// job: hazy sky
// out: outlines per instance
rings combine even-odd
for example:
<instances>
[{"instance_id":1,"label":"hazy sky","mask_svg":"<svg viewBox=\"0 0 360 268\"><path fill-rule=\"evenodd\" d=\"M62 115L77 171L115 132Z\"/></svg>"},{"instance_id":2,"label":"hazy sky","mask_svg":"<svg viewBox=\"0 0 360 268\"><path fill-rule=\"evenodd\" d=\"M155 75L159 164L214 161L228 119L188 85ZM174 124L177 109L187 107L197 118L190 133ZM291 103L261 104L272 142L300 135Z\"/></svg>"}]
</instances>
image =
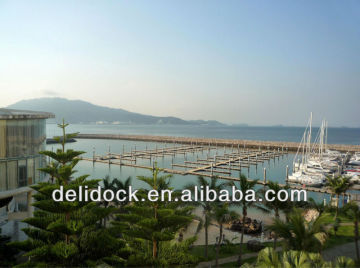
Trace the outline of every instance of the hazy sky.
<instances>
[{"instance_id":1,"label":"hazy sky","mask_svg":"<svg viewBox=\"0 0 360 268\"><path fill-rule=\"evenodd\" d=\"M188 119L213 119L228 123L247 123L257 125L305 125L311 110L318 120L325 116L331 126L360 126L360 1L253 1L209 1L186 0L156 1L102 1L64 1L0 0L0 106L6 106L22 99L54 96L85 100L100 105L109 106L152 115L170 115Z\"/></svg>"}]
</instances>

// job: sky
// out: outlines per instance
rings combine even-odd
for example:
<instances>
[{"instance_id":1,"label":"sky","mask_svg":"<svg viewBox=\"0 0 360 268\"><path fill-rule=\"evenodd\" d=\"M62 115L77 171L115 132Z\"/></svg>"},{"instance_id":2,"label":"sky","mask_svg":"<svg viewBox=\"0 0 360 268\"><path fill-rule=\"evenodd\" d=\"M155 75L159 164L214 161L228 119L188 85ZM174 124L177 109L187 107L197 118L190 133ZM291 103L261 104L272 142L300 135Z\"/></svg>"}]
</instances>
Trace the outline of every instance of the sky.
<instances>
[{"instance_id":1,"label":"sky","mask_svg":"<svg viewBox=\"0 0 360 268\"><path fill-rule=\"evenodd\" d=\"M216 120L227 123L247 123L253 125L305 125L311 111L318 122L325 117L331 126L360 127L360 1L336 1L327 0L311 1L243 1L183 0L161 1L154 0L106 1L77 0L73 1L0 0L0 108L24 99L44 97L60 97L83 100L99 105L125 109L134 112L162 116L175 116L185 119L197 119Z\"/></svg>"}]
</instances>

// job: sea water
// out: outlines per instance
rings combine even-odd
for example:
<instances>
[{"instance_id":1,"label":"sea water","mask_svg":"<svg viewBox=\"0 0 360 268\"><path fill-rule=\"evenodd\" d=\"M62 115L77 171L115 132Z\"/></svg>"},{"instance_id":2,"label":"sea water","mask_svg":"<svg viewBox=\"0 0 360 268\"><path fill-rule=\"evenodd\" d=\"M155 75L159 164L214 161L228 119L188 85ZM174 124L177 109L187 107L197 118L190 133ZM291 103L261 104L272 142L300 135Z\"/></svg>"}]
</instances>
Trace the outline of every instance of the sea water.
<instances>
[{"instance_id":1,"label":"sea water","mask_svg":"<svg viewBox=\"0 0 360 268\"><path fill-rule=\"evenodd\" d=\"M91 134L118 134L141 135L153 135L168 136L210 138L239 139L269 141L300 142L303 136L305 127L270 127L236 126L222 126L200 125L140 125L126 124L116 125L106 124L102 125L90 124L72 124L68 127L69 131ZM345 144L360 145L360 128L328 128L328 144ZM49 137L56 135L60 132L55 124L47 124L47 133ZM314 140L319 129L317 127L313 127L312 131Z\"/></svg>"},{"instance_id":2,"label":"sea water","mask_svg":"<svg viewBox=\"0 0 360 268\"><path fill-rule=\"evenodd\" d=\"M238 127L206 126L196 126L134 125L84 125L78 124L69 126L68 131L93 134L139 134L164 135L227 138L241 138L253 140L268 140L297 141L303 132L305 128L283 127ZM180 144L135 141L98 139L78 139L77 142L67 144L68 148L84 151L83 157L92 158L94 151L97 156L103 156L110 152L116 154L129 153L136 149L137 151L166 148L180 146ZM105 163L94 163L90 161L82 161L77 165L78 175L88 174L91 179L101 179L107 176L124 180L131 176L133 187L137 189L146 187L144 182L137 180L137 176L151 176L151 172L145 169L116 165L109 165ZM286 168L292 173L294 153L290 153L253 165L248 168L242 168L241 173L251 179L264 180L264 169L266 169L266 179L285 184ZM160 156L153 159L160 168L167 168L185 171L191 168L173 167L171 163L185 165L184 161L196 161L200 159L213 158L215 154L220 156L232 152L231 148L218 147L217 149L206 150L197 152L189 152L185 154L176 154L174 158L170 155ZM360 129L339 128L329 130L329 140L338 143L358 144L356 138L360 138ZM174 174L171 179L171 186L177 189L182 189L190 184L196 184L197 177L193 175L180 175ZM320 202L325 198L329 202L329 196L318 193L308 192L308 196ZM47 125L47 136L59 135L61 131L53 125ZM137 158L136 164L151 167L153 163L148 159ZM225 176L239 177L240 171L233 171ZM59 145L48 145L47 150L55 150ZM117 159L112 161L118 163ZM238 148L234 148L234 153Z\"/></svg>"}]
</instances>

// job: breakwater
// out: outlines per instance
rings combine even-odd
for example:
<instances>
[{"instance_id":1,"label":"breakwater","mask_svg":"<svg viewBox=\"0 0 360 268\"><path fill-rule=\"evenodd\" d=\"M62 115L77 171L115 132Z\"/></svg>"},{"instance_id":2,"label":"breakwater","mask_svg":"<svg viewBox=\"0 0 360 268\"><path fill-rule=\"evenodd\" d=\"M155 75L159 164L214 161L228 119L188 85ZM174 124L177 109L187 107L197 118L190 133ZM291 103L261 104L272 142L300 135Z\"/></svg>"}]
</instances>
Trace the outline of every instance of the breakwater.
<instances>
[{"instance_id":1,"label":"breakwater","mask_svg":"<svg viewBox=\"0 0 360 268\"><path fill-rule=\"evenodd\" d=\"M188 137L163 136L143 135L131 135L109 134L79 134L76 138L83 139L103 139L126 140L137 141L154 142L169 143L188 144L192 144L206 146L214 146L239 147L253 148L256 149L279 150L294 151L296 152L300 144L296 142L263 141L230 139L210 138ZM327 144L327 148L331 150L337 150L343 152L360 152L360 145Z\"/></svg>"}]
</instances>

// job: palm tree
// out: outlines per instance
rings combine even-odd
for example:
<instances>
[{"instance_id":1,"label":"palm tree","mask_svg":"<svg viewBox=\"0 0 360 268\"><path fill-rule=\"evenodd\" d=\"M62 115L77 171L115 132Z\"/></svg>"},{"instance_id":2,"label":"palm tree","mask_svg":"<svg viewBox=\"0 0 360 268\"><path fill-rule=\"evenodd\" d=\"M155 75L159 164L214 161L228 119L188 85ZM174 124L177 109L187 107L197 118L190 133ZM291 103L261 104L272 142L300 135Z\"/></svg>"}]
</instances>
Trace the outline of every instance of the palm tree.
<instances>
[{"instance_id":1,"label":"palm tree","mask_svg":"<svg viewBox=\"0 0 360 268\"><path fill-rule=\"evenodd\" d=\"M275 219L273 223L267 227L268 230L273 231L279 236L283 238L287 249L296 250L302 250L312 252L319 252L322 248L324 237L326 234L324 227L324 223L323 216L321 216L316 219L309 222L306 222L303 216L303 210L299 209L294 209L292 213L289 216L289 222L285 222L280 219Z\"/></svg>"},{"instance_id":2,"label":"palm tree","mask_svg":"<svg viewBox=\"0 0 360 268\"><path fill-rule=\"evenodd\" d=\"M259 207L252 201L245 200L245 198L242 198L240 202L236 202L235 204L240 205L242 208L242 221L243 225L241 234L240 247L239 251L238 264L241 265L242 259L242 250L243 244L244 230L244 226L245 220L247 216L247 212L248 208L253 207ZM239 183L233 182L232 186L234 186L244 194L248 191L254 190L255 185L257 184L257 180L251 180L253 181L248 180L246 176L242 174L241 174L239 179Z\"/></svg>"},{"instance_id":3,"label":"palm tree","mask_svg":"<svg viewBox=\"0 0 360 268\"><path fill-rule=\"evenodd\" d=\"M272 190L274 194L273 195L274 199L272 201L266 200L265 196L262 197L265 212L270 212L270 214L273 210L276 219L280 219L280 211L284 212L286 216L286 218L288 218L288 214L292 208L292 204L288 200L284 201L280 201L278 198L278 193L282 190L286 190L290 187L285 186L285 187L280 186L278 182L275 182L269 181L267 185L266 190L265 189L262 191L264 196L265 195L265 191ZM277 240L277 236L275 233L274 242L274 250L276 247Z\"/></svg>"},{"instance_id":4,"label":"palm tree","mask_svg":"<svg viewBox=\"0 0 360 268\"><path fill-rule=\"evenodd\" d=\"M357 261L360 262L359 247L358 243L359 235L359 229L360 213L360 209L356 202L352 201L349 203L344 207L344 211L347 216L354 221L354 237L355 247L356 251Z\"/></svg>"},{"instance_id":5,"label":"palm tree","mask_svg":"<svg viewBox=\"0 0 360 268\"><path fill-rule=\"evenodd\" d=\"M236 218L237 218L237 214L233 211L229 211L229 204L227 203L214 203L215 208L214 209L214 218L217 222L219 225L219 239L217 239L216 250L216 267L218 267L218 262L220 246L223 241L223 224L228 223Z\"/></svg>"},{"instance_id":6,"label":"palm tree","mask_svg":"<svg viewBox=\"0 0 360 268\"><path fill-rule=\"evenodd\" d=\"M124 190L127 194L128 192L130 185L131 187L132 181L131 177L129 177L124 181L122 181L116 178L113 181L113 185L115 192L119 191L120 190ZM123 207L127 205L129 202L128 198L123 201L120 201L116 199L115 198L115 202L121 212L123 212Z\"/></svg>"},{"instance_id":7,"label":"palm tree","mask_svg":"<svg viewBox=\"0 0 360 268\"><path fill-rule=\"evenodd\" d=\"M215 207L213 203L205 200L206 201L201 201L193 202L193 205L202 208L204 217L203 227L205 232L205 244L204 255L206 259L208 256L208 229L211 222L214 218L214 209ZM198 189L201 187L204 189L208 188L212 190L214 190L218 193L221 190L227 185L229 184L225 183L219 183L218 179L219 178L215 177L210 178L210 181L206 179L202 176L198 176L196 185L192 184L188 185L184 188L189 189L190 189L195 192L195 186L198 186ZM199 197L200 195L200 190L198 190L198 194Z\"/></svg>"},{"instance_id":8,"label":"palm tree","mask_svg":"<svg viewBox=\"0 0 360 268\"><path fill-rule=\"evenodd\" d=\"M327 183L331 190L332 194L332 195L336 195L337 199L336 204L336 212L334 218L335 219L336 219L338 215L339 199L341 194L345 194L346 192L350 187L350 178L345 176L341 176L333 177L328 176L327 179Z\"/></svg>"}]
</instances>

